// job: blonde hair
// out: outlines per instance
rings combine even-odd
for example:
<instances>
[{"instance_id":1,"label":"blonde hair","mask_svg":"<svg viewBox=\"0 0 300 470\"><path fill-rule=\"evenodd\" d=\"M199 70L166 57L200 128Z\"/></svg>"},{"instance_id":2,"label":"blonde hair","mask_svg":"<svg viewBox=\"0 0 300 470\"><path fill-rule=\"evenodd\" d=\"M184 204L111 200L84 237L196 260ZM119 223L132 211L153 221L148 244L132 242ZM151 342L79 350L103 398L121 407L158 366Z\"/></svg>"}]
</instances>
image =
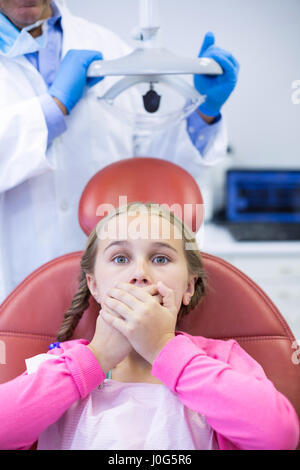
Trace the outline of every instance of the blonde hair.
<instances>
[{"instance_id":1,"label":"blonde hair","mask_svg":"<svg viewBox=\"0 0 300 470\"><path fill-rule=\"evenodd\" d=\"M89 306L90 291L86 279L86 274L93 274L101 230L106 223L114 217L120 214L146 210L152 214L158 215L164 219L168 220L172 226L177 227L181 234L183 242L184 253L189 274L193 274L197 278L195 284L195 291L188 306L182 304L178 313L177 322L195 308L205 295L205 288L206 282L201 255L198 249L196 241L193 233L182 220L178 218L175 214L162 205L151 202L146 203L138 202L133 202L113 210L100 220L97 225L90 234L80 263L81 269L79 277L79 286L74 296L70 307L65 314L64 319L57 335L57 340L62 342L70 339L73 335L74 331L84 312Z\"/></svg>"}]
</instances>

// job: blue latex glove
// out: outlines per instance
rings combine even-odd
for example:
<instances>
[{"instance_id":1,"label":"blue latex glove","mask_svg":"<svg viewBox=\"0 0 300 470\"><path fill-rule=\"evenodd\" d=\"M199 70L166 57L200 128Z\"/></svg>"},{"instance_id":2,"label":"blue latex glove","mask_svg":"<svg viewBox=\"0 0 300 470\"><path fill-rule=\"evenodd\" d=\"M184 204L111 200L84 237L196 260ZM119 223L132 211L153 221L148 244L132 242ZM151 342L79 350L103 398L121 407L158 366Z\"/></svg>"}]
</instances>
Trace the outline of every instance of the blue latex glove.
<instances>
[{"instance_id":1,"label":"blue latex glove","mask_svg":"<svg viewBox=\"0 0 300 470\"><path fill-rule=\"evenodd\" d=\"M213 117L219 115L222 106L226 102L236 85L240 66L234 57L226 51L215 46L215 38L213 33L209 32L205 35L205 37L198 57L212 58L223 68L223 75L214 76L206 75L194 75L194 84L199 93L206 96L206 101L200 106L199 110L205 115Z\"/></svg>"},{"instance_id":2,"label":"blue latex glove","mask_svg":"<svg viewBox=\"0 0 300 470\"><path fill-rule=\"evenodd\" d=\"M49 94L59 100L65 106L69 114L79 100L82 98L85 86L93 86L105 77L96 77L86 78L87 69L93 60L102 60L103 56L100 52L88 50L69 50L63 60L59 68L53 83L49 89Z\"/></svg>"}]
</instances>

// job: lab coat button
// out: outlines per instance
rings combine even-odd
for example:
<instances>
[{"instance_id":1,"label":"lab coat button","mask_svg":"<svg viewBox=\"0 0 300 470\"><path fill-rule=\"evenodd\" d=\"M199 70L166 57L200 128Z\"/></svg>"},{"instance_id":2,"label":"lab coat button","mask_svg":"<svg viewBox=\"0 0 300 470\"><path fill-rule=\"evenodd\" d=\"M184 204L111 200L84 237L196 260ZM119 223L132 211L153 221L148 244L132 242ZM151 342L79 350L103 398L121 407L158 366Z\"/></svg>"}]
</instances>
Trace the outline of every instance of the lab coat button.
<instances>
[{"instance_id":1,"label":"lab coat button","mask_svg":"<svg viewBox=\"0 0 300 470\"><path fill-rule=\"evenodd\" d=\"M67 211L69 206L68 205L67 201L63 200L62 200L60 205L60 209L63 211Z\"/></svg>"}]
</instances>

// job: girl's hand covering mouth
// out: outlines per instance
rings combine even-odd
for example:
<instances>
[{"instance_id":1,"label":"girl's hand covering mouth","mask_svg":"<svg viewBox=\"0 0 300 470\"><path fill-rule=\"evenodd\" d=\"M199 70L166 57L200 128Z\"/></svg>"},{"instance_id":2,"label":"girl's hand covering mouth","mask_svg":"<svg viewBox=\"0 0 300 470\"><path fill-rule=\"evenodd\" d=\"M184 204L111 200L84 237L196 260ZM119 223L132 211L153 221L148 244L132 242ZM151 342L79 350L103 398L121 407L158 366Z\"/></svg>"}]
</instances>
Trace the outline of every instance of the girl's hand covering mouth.
<instances>
[{"instance_id":1,"label":"girl's hand covering mouth","mask_svg":"<svg viewBox=\"0 0 300 470\"><path fill-rule=\"evenodd\" d=\"M175 295L173 291L167 287L159 280L157 283L143 288L127 283L119 283L113 288L109 289L107 296L103 303L103 309L102 313L104 320L115 328L126 337L136 351L149 362L152 363L157 355L166 343L174 337L177 318L177 311L175 301Z\"/></svg>"}]
</instances>

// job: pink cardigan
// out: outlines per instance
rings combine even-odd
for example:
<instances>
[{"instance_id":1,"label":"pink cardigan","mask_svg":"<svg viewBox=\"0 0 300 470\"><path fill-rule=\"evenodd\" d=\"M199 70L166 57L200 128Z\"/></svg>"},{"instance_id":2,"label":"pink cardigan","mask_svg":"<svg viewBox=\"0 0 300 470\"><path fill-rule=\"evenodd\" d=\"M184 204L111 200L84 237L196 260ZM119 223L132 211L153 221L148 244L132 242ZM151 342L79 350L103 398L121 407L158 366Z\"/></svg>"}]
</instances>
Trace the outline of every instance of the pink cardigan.
<instances>
[{"instance_id":1,"label":"pink cardigan","mask_svg":"<svg viewBox=\"0 0 300 470\"><path fill-rule=\"evenodd\" d=\"M152 375L156 377L175 393L186 406L205 416L208 422L215 432L220 450L240 449L255 450L292 450L296 448L299 440L299 423L294 409L288 399L275 389L274 385L267 378L261 366L246 353L234 340L222 341L176 332L175 338L168 342L156 358L152 367ZM76 400L85 397L106 378L95 357L86 346L89 343L85 340L75 340L61 343L61 347L48 351L54 358L41 364L36 372L30 375L26 373L0 386L0 449L29 449L38 438L42 431L58 419Z\"/></svg>"}]
</instances>

